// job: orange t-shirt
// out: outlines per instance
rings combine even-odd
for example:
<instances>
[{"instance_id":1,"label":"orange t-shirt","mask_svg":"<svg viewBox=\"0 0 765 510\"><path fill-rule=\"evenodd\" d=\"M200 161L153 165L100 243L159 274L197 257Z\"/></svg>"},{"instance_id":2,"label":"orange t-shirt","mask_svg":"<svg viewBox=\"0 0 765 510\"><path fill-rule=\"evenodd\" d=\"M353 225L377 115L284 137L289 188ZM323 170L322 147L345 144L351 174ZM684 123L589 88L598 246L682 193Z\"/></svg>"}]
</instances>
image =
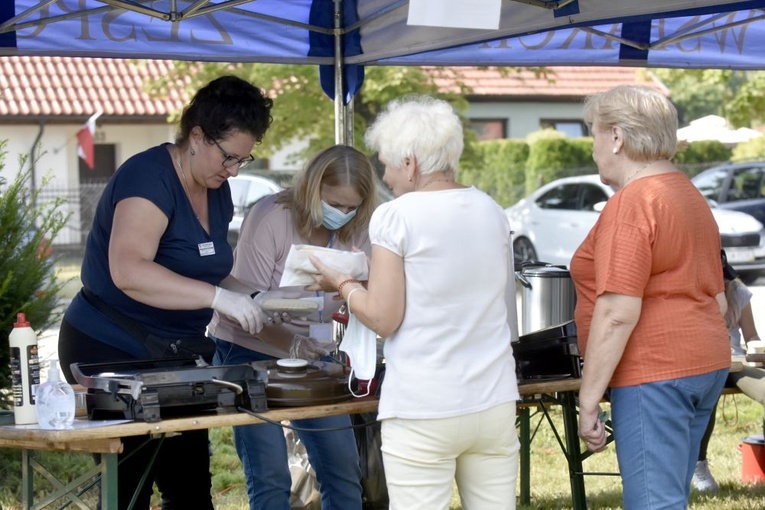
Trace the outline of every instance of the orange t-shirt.
<instances>
[{"instance_id":1,"label":"orange t-shirt","mask_svg":"<svg viewBox=\"0 0 765 510\"><path fill-rule=\"evenodd\" d=\"M719 231L708 204L686 176L677 172L639 179L616 193L608 202L594 227L575 253L570 267L577 294L575 317L578 333L578 341L586 369L586 347L596 298L606 292L643 298L641 314L609 385L619 387L702 374L731 366L728 335L715 295L723 290Z\"/></svg>"}]
</instances>

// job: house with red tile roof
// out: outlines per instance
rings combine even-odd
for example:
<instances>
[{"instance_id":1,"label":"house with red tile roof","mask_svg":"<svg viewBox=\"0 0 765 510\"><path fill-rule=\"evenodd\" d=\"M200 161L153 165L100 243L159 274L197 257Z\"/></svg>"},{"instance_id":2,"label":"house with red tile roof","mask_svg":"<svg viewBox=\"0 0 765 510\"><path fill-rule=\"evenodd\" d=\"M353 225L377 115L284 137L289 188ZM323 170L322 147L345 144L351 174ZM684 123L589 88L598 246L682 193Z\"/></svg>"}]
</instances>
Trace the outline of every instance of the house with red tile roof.
<instances>
[{"instance_id":1,"label":"house with red tile roof","mask_svg":"<svg viewBox=\"0 0 765 510\"><path fill-rule=\"evenodd\" d=\"M56 172L55 178L69 182L76 181L77 167L76 132L87 118L97 111L101 112L96 133L97 167L94 173L82 175L82 179L106 177L127 157L162 140L172 140L174 129L167 121L168 115L183 108L187 99L183 88L171 89L165 98L150 97L145 88L147 83L168 73L174 63L163 60L126 60L122 59L26 56L22 57L0 57L0 138L8 138L8 154L27 154L35 141L39 142L44 154L37 163L43 168L70 168L66 173ZM581 101L588 94L622 84L648 84L666 91L662 84L642 68L556 67L537 72L532 70L459 68L459 80L473 90L467 97L470 104L467 116L486 138L523 138L529 133L545 127L557 127L572 136L581 136ZM286 157L276 156L268 167L276 169L296 169L285 162ZM454 79L442 78L436 80L444 91L457 91Z\"/></svg>"},{"instance_id":2,"label":"house with red tile roof","mask_svg":"<svg viewBox=\"0 0 765 510\"><path fill-rule=\"evenodd\" d=\"M546 128L554 128L572 137L587 136L582 119L582 102L585 96L617 86L626 84L650 86L669 96L669 91L649 70L623 67L553 67L539 70L525 69L470 68L460 69L460 81L472 89L472 93L467 96L470 105L467 116L481 138L523 138L531 132ZM456 92L457 88L453 80L436 79L442 90Z\"/></svg>"},{"instance_id":3,"label":"house with red tile roof","mask_svg":"<svg viewBox=\"0 0 765 510\"><path fill-rule=\"evenodd\" d=\"M34 163L35 181L38 185L47 174L52 177L50 185L65 188L77 188L90 181L107 179L126 158L149 147L174 138L175 127L167 122L169 114L181 109L187 101L183 88L172 89L162 98L151 97L144 88L151 80L166 75L173 65L172 61L32 56L0 57L0 139L6 140L5 175L14 175L18 168L19 155L26 155ZM581 117L581 102L586 95L622 84L648 84L666 91L646 70L632 68L555 67L539 73L532 70L459 68L460 80L474 91L467 96L470 105L466 114L481 138L521 138L544 127L553 127L573 136L585 135ZM95 134L95 168L90 170L78 156L76 134L88 118L97 111L101 112ZM296 163L289 163L290 155L297 149L293 146L271 157L267 167L278 170L297 170ZM443 90L456 90L454 79L440 79L439 84ZM73 211L76 223L83 211L81 207Z\"/></svg>"}]
</instances>

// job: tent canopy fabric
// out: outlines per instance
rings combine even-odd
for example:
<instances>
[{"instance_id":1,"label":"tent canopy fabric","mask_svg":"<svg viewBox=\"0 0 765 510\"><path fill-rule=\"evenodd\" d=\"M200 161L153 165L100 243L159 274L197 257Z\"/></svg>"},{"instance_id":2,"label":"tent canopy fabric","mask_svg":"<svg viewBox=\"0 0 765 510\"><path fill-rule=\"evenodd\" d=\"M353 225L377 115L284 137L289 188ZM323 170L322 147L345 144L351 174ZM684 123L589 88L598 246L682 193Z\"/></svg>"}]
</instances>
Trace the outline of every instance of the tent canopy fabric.
<instances>
[{"instance_id":1,"label":"tent canopy fabric","mask_svg":"<svg viewBox=\"0 0 765 510\"><path fill-rule=\"evenodd\" d=\"M765 0L562 0L502 0L498 30L432 27L407 25L409 0L343 0L340 15L335 16L336 2L330 0L6 0L0 1L0 55L53 55L146 58L233 62L290 63L329 65L484 65L509 66L600 65L655 67L765 69Z\"/></svg>"}]
</instances>

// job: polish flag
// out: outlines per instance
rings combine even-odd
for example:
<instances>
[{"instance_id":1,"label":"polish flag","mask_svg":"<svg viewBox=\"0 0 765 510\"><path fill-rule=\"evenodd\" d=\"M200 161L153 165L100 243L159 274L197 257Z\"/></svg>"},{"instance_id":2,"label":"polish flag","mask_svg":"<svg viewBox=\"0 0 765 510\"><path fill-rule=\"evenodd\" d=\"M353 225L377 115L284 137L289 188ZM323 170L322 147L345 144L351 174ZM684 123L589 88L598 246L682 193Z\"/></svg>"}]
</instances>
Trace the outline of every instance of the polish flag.
<instances>
[{"instance_id":1,"label":"polish flag","mask_svg":"<svg viewBox=\"0 0 765 510\"><path fill-rule=\"evenodd\" d=\"M77 135L78 145L77 150L78 156L84 160L86 165L93 171L95 164L94 137L96 129L96 121L102 113L100 110L90 117L82 127L78 130Z\"/></svg>"}]
</instances>

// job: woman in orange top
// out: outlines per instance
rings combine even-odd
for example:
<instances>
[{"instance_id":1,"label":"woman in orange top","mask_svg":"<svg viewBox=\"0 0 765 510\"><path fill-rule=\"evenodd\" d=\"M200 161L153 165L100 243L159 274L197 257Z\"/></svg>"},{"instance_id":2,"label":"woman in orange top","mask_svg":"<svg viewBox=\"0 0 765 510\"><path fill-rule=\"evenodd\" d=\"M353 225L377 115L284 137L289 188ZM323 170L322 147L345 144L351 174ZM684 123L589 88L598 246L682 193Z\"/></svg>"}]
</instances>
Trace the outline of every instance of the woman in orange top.
<instances>
[{"instance_id":1,"label":"woman in orange top","mask_svg":"<svg viewBox=\"0 0 765 510\"><path fill-rule=\"evenodd\" d=\"M613 415L612 421L626 509L685 509L701 438L729 370L730 356L723 314L725 307L718 228L706 201L689 180L670 163L676 148L677 111L665 96L647 87L622 86L586 98L584 115L594 137L593 156L603 182L618 190L603 210L601 216L572 258L571 269L577 292L576 321L584 366L580 396L580 435L590 451L597 452L606 447L606 433L600 417L600 401L608 389Z\"/></svg>"}]
</instances>

